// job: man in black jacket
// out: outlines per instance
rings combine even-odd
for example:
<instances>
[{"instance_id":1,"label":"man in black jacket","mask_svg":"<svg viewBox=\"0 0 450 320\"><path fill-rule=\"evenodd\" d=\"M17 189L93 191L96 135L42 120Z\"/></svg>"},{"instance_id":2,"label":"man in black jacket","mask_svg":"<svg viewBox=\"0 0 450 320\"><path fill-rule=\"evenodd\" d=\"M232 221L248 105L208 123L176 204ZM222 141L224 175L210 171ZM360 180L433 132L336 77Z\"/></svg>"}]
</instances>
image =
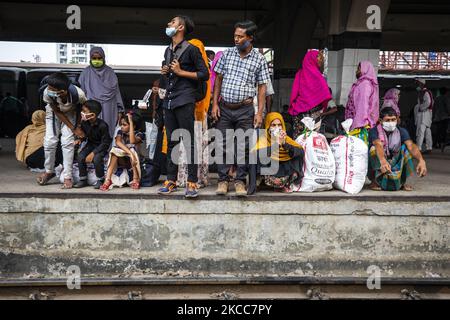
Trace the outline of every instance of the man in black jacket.
<instances>
[{"instance_id":1,"label":"man in black jacket","mask_svg":"<svg viewBox=\"0 0 450 320\"><path fill-rule=\"evenodd\" d=\"M198 196L197 185L197 164L195 160L194 143L194 123L195 95L200 81L207 81L209 77L208 69L203 60L199 49L191 45L185 40L185 36L191 33L194 28L194 24L190 18L186 16L178 15L169 22L166 29L166 35L173 40L165 52L165 64L161 70L161 74L165 77L166 87L166 94L163 101L165 124L168 141L167 166L167 178L163 187L158 190L158 194L168 195L176 190L176 185L178 166L172 161L172 151L179 141L171 139L172 133L178 129L183 129L188 131L190 135L189 139L182 139L188 154L188 183L185 194L186 198L194 198Z\"/></svg>"}]
</instances>

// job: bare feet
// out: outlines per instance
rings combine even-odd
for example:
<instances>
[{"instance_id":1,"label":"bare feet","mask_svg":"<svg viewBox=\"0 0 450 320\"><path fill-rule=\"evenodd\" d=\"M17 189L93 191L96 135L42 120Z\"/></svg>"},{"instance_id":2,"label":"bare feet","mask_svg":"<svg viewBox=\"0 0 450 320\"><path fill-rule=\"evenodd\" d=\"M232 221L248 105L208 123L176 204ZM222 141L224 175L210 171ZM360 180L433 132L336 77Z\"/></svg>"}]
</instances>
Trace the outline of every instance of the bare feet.
<instances>
[{"instance_id":1,"label":"bare feet","mask_svg":"<svg viewBox=\"0 0 450 320\"><path fill-rule=\"evenodd\" d=\"M404 184L401 188L401 190L406 191L412 191L414 190L412 186L410 185Z\"/></svg>"},{"instance_id":2,"label":"bare feet","mask_svg":"<svg viewBox=\"0 0 450 320\"><path fill-rule=\"evenodd\" d=\"M37 183L40 185L44 185L48 184L49 180L56 176L55 173L44 173L37 178Z\"/></svg>"},{"instance_id":3,"label":"bare feet","mask_svg":"<svg viewBox=\"0 0 450 320\"><path fill-rule=\"evenodd\" d=\"M377 184L375 183L377 182L372 182L369 186L370 189L374 191L382 191L382 188Z\"/></svg>"},{"instance_id":4,"label":"bare feet","mask_svg":"<svg viewBox=\"0 0 450 320\"><path fill-rule=\"evenodd\" d=\"M61 188L64 189L72 189L73 185L73 183L71 179L64 179L64 183Z\"/></svg>"}]
</instances>

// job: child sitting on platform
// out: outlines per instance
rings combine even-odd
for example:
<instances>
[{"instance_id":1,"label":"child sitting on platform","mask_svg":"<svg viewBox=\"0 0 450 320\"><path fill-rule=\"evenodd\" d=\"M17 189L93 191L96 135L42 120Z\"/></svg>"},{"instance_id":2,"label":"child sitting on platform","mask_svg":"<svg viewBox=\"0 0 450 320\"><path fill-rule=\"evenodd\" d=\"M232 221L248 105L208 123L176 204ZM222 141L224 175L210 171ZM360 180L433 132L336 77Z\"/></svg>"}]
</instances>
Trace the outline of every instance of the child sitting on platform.
<instances>
[{"instance_id":1,"label":"child sitting on platform","mask_svg":"<svg viewBox=\"0 0 450 320\"><path fill-rule=\"evenodd\" d=\"M140 131L142 118L137 112L129 112L126 117L122 118L120 121L120 128L115 138L115 146L112 147L110 154L105 182L100 188L103 191L107 191L113 188L112 176L118 167L122 167L128 169L132 168L133 176L132 184L130 182L130 187L134 190L140 189L141 170L138 149L139 145L144 141L144 133Z\"/></svg>"},{"instance_id":2,"label":"child sitting on platform","mask_svg":"<svg viewBox=\"0 0 450 320\"><path fill-rule=\"evenodd\" d=\"M86 162L94 163L97 180L95 185L95 189L99 189L103 182L104 176L104 159L107 154L111 144L112 139L109 133L109 126L104 120L97 118L102 111L102 105L97 101L88 99L82 107L81 114L81 128L85 134L87 141L82 150L79 151L78 156L78 164L80 180L74 187L77 188L82 188L88 186L87 177L87 169ZM80 144L82 140L76 140L75 143Z\"/></svg>"}]
</instances>

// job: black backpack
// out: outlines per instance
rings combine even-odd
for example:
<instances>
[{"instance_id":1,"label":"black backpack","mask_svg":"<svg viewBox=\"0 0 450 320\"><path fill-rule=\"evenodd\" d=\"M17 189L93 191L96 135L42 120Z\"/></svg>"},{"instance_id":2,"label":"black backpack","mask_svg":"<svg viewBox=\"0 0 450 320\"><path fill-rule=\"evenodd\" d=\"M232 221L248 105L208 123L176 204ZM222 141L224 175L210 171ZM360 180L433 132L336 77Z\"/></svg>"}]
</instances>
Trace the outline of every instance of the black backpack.
<instances>
[{"instance_id":1,"label":"black backpack","mask_svg":"<svg viewBox=\"0 0 450 320\"><path fill-rule=\"evenodd\" d=\"M171 52L170 48L167 48L165 54L165 60L167 65L169 64L175 59L179 60L180 58L186 50L191 44L187 41L183 41L180 48L176 54L172 57L169 56ZM207 81L197 80L197 84L195 93L194 94L195 98L195 102L197 102L201 101L206 97L207 91Z\"/></svg>"},{"instance_id":2,"label":"black backpack","mask_svg":"<svg viewBox=\"0 0 450 320\"><path fill-rule=\"evenodd\" d=\"M205 81L198 80L198 83L197 88L195 92L195 101L198 102L203 100L204 99L205 99L207 92L207 82Z\"/></svg>"}]
</instances>

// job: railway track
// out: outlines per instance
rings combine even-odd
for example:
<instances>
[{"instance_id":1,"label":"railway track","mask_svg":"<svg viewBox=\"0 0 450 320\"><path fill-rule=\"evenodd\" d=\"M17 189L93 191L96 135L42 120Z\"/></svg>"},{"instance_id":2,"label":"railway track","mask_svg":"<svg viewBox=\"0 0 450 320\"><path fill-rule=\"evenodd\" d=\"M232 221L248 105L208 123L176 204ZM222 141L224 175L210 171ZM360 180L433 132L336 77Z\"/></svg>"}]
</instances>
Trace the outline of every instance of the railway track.
<instances>
[{"instance_id":1,"label":"railway track","mask_svg":"<svg viewBox=\"0 0 450 320\"><path fill-rule=\"evenodd\" d=\"M435 278L427 279L411 279L383 278L380 283L380 289L369 290L366 278L259 278L253 279L243 278L173 279L144 279L90 278L80 280L80 289L68 289L67 279L0 279L0 300L76 300L80 299L109 300L146 300L161 299L176 300L180 299L225 300L248 299L309 299L313 300L352 299L385 299L408 300L450 299L450 279Z\"/></svg>"}]
</instances>

